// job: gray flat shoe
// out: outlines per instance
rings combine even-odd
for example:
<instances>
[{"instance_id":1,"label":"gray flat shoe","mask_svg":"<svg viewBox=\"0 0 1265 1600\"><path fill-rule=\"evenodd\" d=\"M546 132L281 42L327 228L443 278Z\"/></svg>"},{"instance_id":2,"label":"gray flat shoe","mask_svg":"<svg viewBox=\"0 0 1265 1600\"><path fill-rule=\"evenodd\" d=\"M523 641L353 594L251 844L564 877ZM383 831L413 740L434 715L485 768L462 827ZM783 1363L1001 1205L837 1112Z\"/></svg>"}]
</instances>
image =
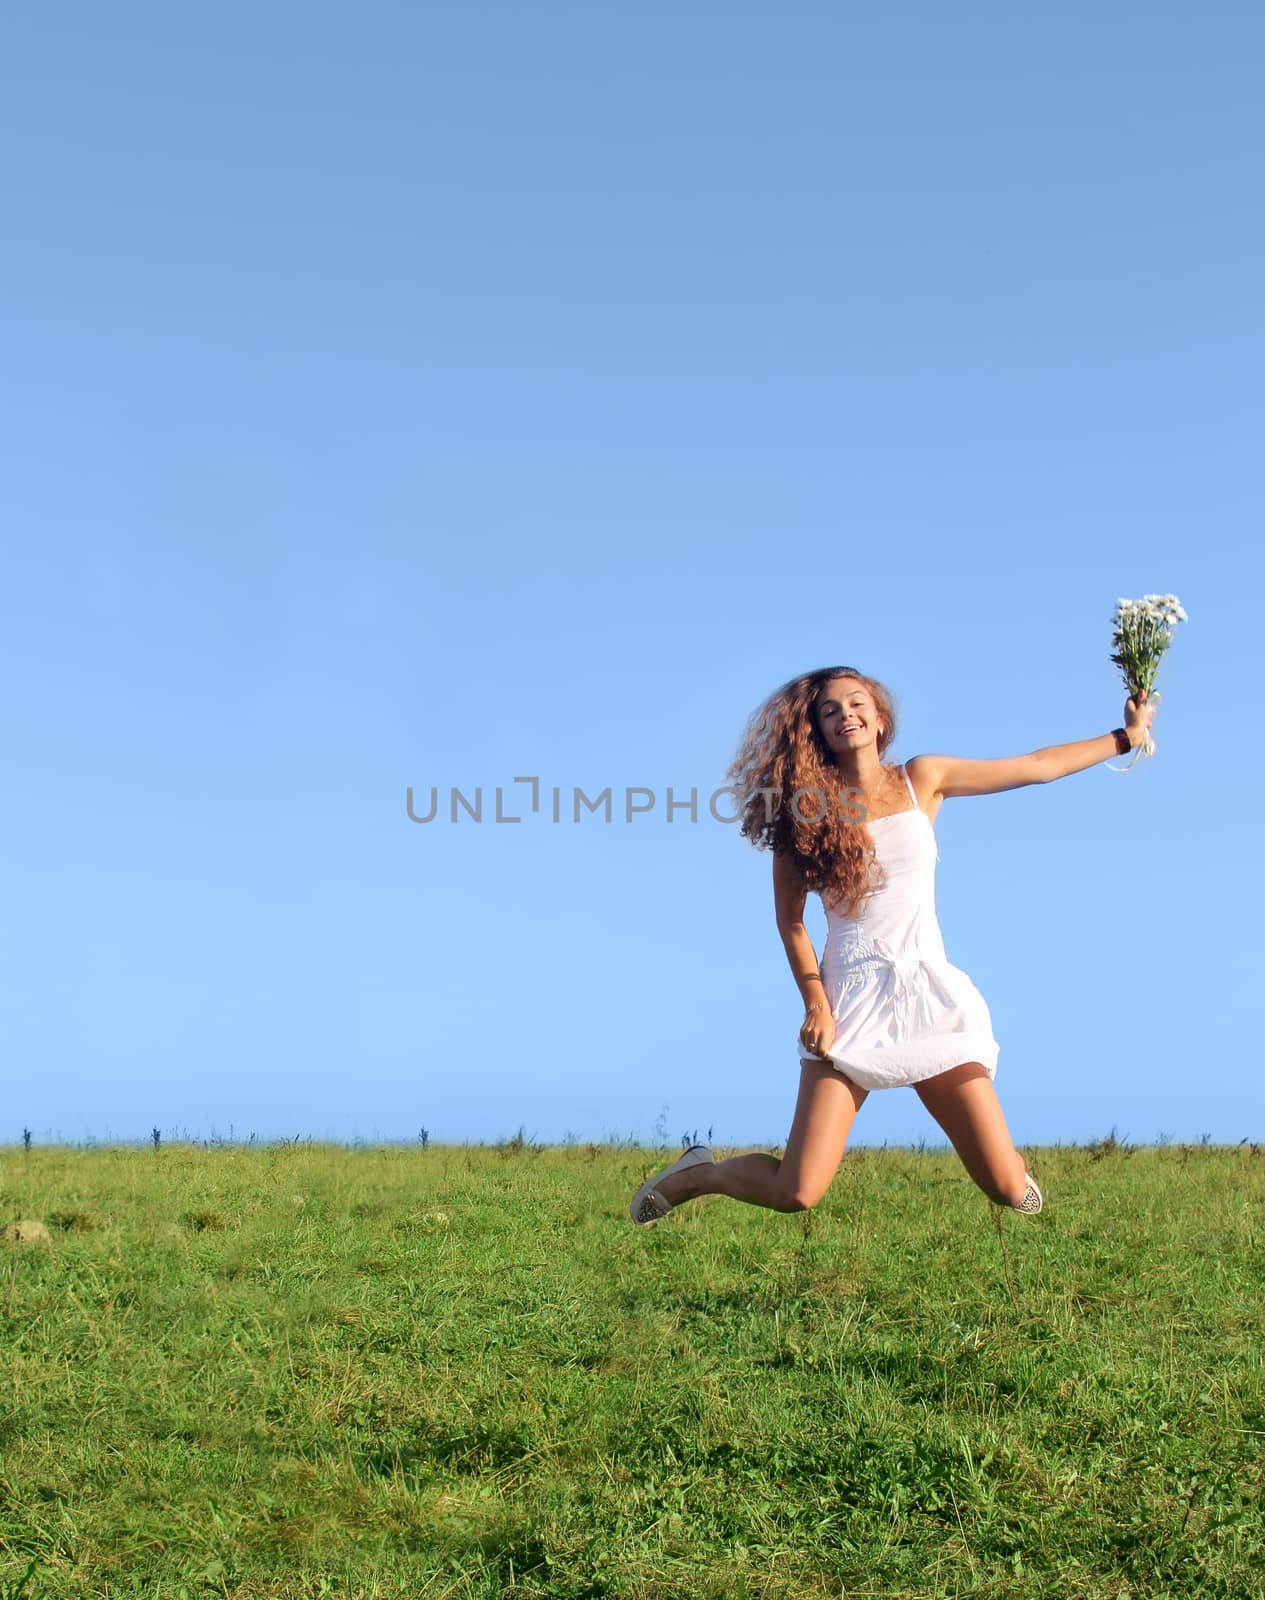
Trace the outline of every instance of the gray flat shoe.
<instances>
[{"instance_id":1,"label":"gray flat shoe","mask_svg":"<svg viewBox=\"0 0 1265 1600\"><path fill-rule=\"evenodd\" d=\"M1024 1199L1015 1209L1026 1215L1035 1215L1042 1210L1043 1202L1042 1193L1031 1175L1025 1172L1026 1188Z\"/></svg>"},{"instance_id":2,"label":"gray flat shoe","mask_svg":"<svg viewBox=\"0 0 1265 1600\"><path fill-rule=\"evenodd\" d=\"M634 1223L643 1224L657 1221L673 1208L673 1204L658 1192L657 1185L670 1174L691 1166L713 1162L714 1158L709 1148L703 1145L695 1145L686 1150L677 1160L641 1185L632 1199L629 1210L630 1217Z\"/></svg>"}]
</instances>

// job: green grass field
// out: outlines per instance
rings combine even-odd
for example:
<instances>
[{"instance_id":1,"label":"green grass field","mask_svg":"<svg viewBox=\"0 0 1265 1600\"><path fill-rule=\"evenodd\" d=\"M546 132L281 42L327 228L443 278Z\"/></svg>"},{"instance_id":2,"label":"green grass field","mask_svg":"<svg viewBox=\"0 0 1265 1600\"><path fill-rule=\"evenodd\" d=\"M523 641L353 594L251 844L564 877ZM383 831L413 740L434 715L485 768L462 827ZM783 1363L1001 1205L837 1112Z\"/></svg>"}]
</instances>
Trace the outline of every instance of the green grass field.
<instances>
[{"instance_id":1,"label":"green grass field","mask_svg":"<svg viewBox=\"0 0 1265 1600\"><path fill-rule=\"evenodd\" d=\"M711 1197L640 1230L626 1219L632 1188L662 1161L656 1151L581 1145L541 1150L513 1141L499 1148L260 1146L8 1149L0 1153L2 1219L42 1219L51 1239L3 1246L3 1370L0 1417L0 1600L71 1600L78 1596L617 1597L993 1597L1074 1600L1265 1595L1265 1162L1253 1147L1073 1148L1025 1152L1047 1198L1038 1219L994 1210L947 1151L856 1150L817 1210L785 1216Z\"/></svg>"}]
</instances>

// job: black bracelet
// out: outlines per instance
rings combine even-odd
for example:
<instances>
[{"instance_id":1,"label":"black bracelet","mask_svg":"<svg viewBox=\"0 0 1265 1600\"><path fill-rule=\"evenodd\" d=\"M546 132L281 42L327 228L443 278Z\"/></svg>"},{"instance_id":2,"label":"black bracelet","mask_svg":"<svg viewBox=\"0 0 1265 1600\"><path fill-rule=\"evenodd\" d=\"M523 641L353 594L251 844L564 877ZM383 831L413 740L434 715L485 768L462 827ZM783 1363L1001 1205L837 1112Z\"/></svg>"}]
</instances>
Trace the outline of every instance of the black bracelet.
<instances>
[{"instance_id":1,"label":"black bracelet","mask_svg":"<svg viewBox=\"0 0 1265 1600\"><path fill-rule=\"evenodd\" d=\"M1133 747L1125 728L1120 727L1113 730L1113 735L1116 742L1116 754L1127 754Z\"/></svg>"}]
</instances>

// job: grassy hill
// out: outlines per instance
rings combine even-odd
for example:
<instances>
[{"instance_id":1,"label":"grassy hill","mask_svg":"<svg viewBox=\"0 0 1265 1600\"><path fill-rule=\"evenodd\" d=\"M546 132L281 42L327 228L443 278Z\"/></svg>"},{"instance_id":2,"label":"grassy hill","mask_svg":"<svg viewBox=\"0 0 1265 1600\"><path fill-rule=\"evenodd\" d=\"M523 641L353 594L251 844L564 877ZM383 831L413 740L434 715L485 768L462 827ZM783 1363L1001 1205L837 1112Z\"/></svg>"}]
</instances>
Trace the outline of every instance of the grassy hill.
<instances>
[{"instance_id":1,"label":"grassy hill","mask_svg":"<svg viewBox=\"0 0 1265 1600\"><path fill-rule=\"evenodd\" d=\"M1104 1600L1173 1595L1259 1600L1265 1589L1265 1164L1256 1146L1026 1150L1047 1202L1038 1219L995 1211L946 1152L856 1150L817 1210L786 1216L711 1197L640 1230L626 1219L632 1188L662 1161L659 1151L593 1145L540 1149L516 1140L499 1147L177 1146L0 1151L0 1221L41 1220L50 1234L0 1251L0 1600L74 1600L85 1596L611 1597L963 1597Z\"/></svg>"}]
</instances>

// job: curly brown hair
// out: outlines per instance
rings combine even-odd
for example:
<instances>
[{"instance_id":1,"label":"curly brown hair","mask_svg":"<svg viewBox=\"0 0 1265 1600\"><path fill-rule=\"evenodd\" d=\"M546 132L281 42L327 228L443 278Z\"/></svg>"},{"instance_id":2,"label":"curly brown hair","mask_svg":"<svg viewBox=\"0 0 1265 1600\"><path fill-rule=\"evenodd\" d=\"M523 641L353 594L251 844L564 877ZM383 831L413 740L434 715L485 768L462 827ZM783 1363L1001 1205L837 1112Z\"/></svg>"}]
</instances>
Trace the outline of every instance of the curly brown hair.
<instances>
[{"instance_id":1,"label":"curly brown hair","mask_svg":"<svg viewBox=\"0 0 1265 1600\"><path fill-rule=\"evenodd\" d=\"M883 683L849 666L833 666L801 674L779 687L749 718L737 754L725 774L740 796L740 833L758 848L792 856L807 886L849 917L857 917L864 897L887 882L885 870L878 860L868 828L856 816L861 807L855 790L845 789L842 774L820 730L815 713L817 698L828 681L841 677L857 678L872 694L884 728L876 743L879 757L897 735L897 717L892 695ZM904 769L895 764L883 770L899 775Z\"/></svg>"}]
</instances>

